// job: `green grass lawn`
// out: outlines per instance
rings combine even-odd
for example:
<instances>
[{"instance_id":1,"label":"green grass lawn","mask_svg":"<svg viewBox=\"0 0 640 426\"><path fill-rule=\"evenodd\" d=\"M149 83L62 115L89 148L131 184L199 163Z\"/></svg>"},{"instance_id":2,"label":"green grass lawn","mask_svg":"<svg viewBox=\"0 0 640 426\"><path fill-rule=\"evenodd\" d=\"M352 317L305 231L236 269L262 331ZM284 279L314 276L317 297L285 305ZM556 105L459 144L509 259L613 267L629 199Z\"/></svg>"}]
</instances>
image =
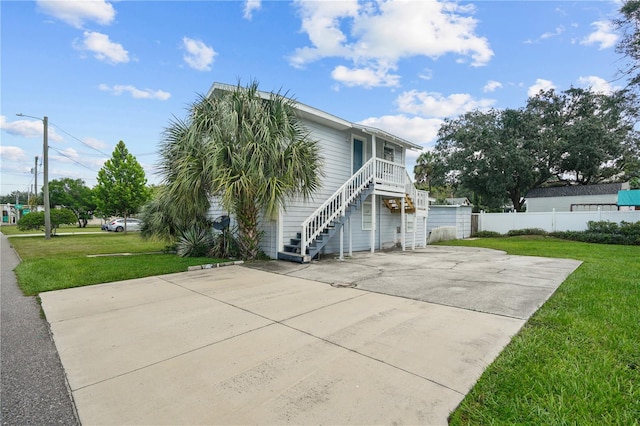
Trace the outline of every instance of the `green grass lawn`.
<instances>
[{"instance_id":1,"label":"green grass lawn","mask_svg":"<svg viewBox=\"0 0 640 426\"><path fill-rule=\"evenodd\" d=\"M165 248L164 242L142 239L139 233L105 233L99 234L59 235L47 241L42 237L13 237L8 239L23 261L15 270L19 285L26 295L35 295L41 292L170 273L187 271L188 266L219 262L219 259L205 258L181 258L174 254L157 254ZM95 254L113 254L116 253L131 253L136 255L105 257L86 257Z\"/></svg>"},{"instance_id":2,"label":"green grass lawn","mask_svg":"<svg viewBox=\"0 0 640 426\"><path fill-rule=\"evenodd\" d=\"M527 323L484 374L451 417L451 425L515 424L532 425L640 425L640 247L592 244L566 241L542 237L515 237L448 242L444 244L493 248L506 251L510 254L579 259L584 262Z\"/></svg>"}]
</instances>

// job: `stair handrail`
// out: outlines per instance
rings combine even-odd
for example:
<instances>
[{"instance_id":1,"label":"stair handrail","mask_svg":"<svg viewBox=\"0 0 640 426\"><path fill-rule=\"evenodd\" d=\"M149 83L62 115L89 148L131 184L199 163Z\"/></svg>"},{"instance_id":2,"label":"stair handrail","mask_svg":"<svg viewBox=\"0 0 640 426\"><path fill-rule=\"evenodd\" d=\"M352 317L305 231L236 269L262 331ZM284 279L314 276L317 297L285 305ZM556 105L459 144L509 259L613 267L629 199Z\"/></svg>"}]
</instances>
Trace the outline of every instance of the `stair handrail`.
<instances>
[{"instance_id":1,"label":"stair handrail","mask_svg":"<svg viewBox=\"0 0 640 426\"><path fill-rule=\"evenodd\" d=\"M350 202L360 195L364 188L373 182L375 175L375 166L376 158L371 158L348 180L338 189L302 223L301 241L300 244L300 253L303 257L307 251L307 246L319 236L337 217L345 215L346 209Z\"/></svg>"},{"instance_id":2,"label":"stair handrail","mask_svg":"<svg viewBox=\"0 0 640 426\"><path fill-rule=\"evenodd\" d=\"M406 193L410 196L414 203L416 210L428 210L428 198L429 192L417 188L411 178L408 171L406 173L406 183L405 187Z\"/></svg>"}]
</instances>

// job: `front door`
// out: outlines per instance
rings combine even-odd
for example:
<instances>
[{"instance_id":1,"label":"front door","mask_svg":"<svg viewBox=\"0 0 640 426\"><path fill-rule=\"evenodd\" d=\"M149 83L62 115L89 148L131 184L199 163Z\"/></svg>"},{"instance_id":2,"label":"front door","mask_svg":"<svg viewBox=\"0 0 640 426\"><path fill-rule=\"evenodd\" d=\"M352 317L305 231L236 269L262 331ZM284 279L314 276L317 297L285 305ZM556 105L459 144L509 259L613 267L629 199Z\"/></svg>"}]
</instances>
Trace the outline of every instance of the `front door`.
<instances>
[{"instance_id":1,"label":"front door","mask_svg":"<svg viewBox=\"0 0 640 426\"><path fill-rule=\"evenodd\" d=\"M363 166L364 152L364 144L362 140L358 139L353 139L353 151L352 156L353 160L353 164L352 175Z\"/></svg>"}]
</instances>

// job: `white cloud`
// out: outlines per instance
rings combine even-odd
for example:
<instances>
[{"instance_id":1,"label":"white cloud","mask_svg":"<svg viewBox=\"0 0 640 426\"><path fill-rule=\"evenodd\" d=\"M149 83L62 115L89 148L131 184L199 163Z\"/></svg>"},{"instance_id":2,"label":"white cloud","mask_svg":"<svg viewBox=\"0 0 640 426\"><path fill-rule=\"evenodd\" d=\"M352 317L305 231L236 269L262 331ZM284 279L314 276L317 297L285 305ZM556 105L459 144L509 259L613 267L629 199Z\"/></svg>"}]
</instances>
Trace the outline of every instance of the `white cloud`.
<instances>
[{"instance_id":1,"label":"white cloud","mask_svg":"<svg viewBox=\"0 0 640 426\"><path fill-rule=\"evenodd\" d=\"M433 77L433 72L432 70L427 68L422 73L418 75L418 77L424 80L431 80Z\"/></svg>"},{"instance_id":2,"label":"white cloud","mask_svg":"<svg viewBox=\"0 0 640 426\"><path fill-rule=\"evenodd\" d=\"M535 96L536 95L542 90L547 91L545 90L555 89L555 85L551 81L538 78L540 79L536 79L536 83L534 85L530 86L527 93L529 97Z\"/></svg>"},{"instance_id":3,"label":"white cloud","mask_svg":"<svg viewBox=\"0 0 640 426\"><path fill-rule=\"evenodd\" d=\"M337 81L347 86L362 86L366 88L385 86L394 87L399 85L400 75L390 74L386 68L379 69L370 68L350 69L344 66L338 66L332 71L331 76Z\"/></svg>"},{"instance_id":4,"label":"white cloud","mask_svg":"<svg viewBox=\"0 0 640 426\"><path fill-rule=\"evenodd\" d=\"M482 90L486 93L489 92L493 92L498 89L503 87L503 84L497 81L491 80L489 80L485 85Z\"/></svg>"},{"instance_id":5,"label":"white cloud","mask_svg":"<svg viewBox=\"0 0 640 426\"><path fill-rule=\"evenodd\" d=\"M27 138L43 138L44 128L42 120L30 119L22 119L7 123L6 116L0 116L0 128L10 134ZM48 140L58 142L60 142L64 139L56 133L55 129L49 124L48 133Z\"/></svg>"},{"instance_id":6,"label":"white cloud","mask_svg":"<svg viewBox=\"0 0 640 426\"><path fill-rule=\"evenodd\" d=\"M0 157L5 160L12 161L19 161L27 159L25 153L21 148L13 146L4 146L0 145Z\"/></svg>"},{"instance_id":7,"label":"white cloud","mask_svg":"<svg viewBox=\"0 0 640 426\"><path fill-rule=\"evenodd\" d=\"M372 117L361 121L358 123L368 126L380 129L417 144L424 145L434 142L443 120L438 118L409 117L402 115L390 115L379 117Z\"/></svg>"},{"instance_id":8,"label":"white cloud","mask_svg":"<svg viewBox=\"0 0 640 426\"><path fill-rule=\"evenodd\" d=\"M93 148L98 150L106 148L107 145L103 142L97 139L90 137L85 137L87 138L83 138L83 142Z\"/></svg>"},{"instance_id":9,"label":"white cloud","mask_svg":"<svg viewBox=\"0 0 640 426\"><path fill-rule=\"evenodd\" d=\"M473 11L473 6L454 3L429 1L422 2L390 1L376 3L366 2L360 3L356 0L317 2L296 1L302 21L302 31L308 34L311 45L296 49L290 59L291 65L297 67L328 57L338 57L352 62L354 70L367 69L378 76L379 85L388 85L389 78L382 76L378 72L395 70L400 59L416 56L425 56L435 59L445 54L452 53L471 58L471 65L476 66L484 65L494 56L486 38L477 36L475 32L477 20L469 16ZM367 84L372 80L364 79Z\"/></svg>"},{"instance_id":10,"label":"white cloud","mask_svg":"<svg viewBox=\"0 0 640 426\"><path fill-rule=\"evenodd\" d=\"M192 39L188 37L183 37L183 47L187 52L183 58L184 60L190 67L199 71L209 71L214 60L214 58L217 54L212 47L208 46L199 40Z\"/></svg>"},{"instance_id":11,"label":"white cloud","mask_svg":"<svg viewBox=\"0 0 640 426\"><path fill-rule=\"evenodd\" d=\"M124 63L130 62L128 53L121 44L113 42L110 40L108 35L96 32L84 31L84 39L80 42L76 40L73 45L77 50L93 52L95 58L101 61L113 64Z\"/></svg>"},{"instance_id":12,"label":"white cloud","mask_svg":"<svg viewBox=\"0 0 640 426\"><path fill-rule=\"evenodd\" d=\"M613 92L621 89L621 86L613 86L608 82L604 79L596 76L588 76L584 77L579 77L578 82L581 85L585 87L590 88L592 92L607 94L611 94Z\"/></svg>"},{"instance_id":13,"label":"white cloud","mask_svg":"<svg viewBox=\"0 0 640 426\"><path fill-rule=\"evenodd\" d=\"M581 44L587 45L598 44L600 50L608 48L615 46L618 39L618 35L613 32L612 25L607 21L597 21L590 24L597 29L581 41Z\"/></svg>"},{"instance_id":14,"label":"white cloud","mask_svg":"<svg viewBox=\"0 0 640 426\"><path fill-rule=\"evenodd\" d=\"M558 36L564 33L565 29L563 26L559 26L552 32L547 32L541 35L540 38L542 40Z\"/></svg>"},{"instance_id":15,"label":"white cloud","mask_svg":"<svg viewBox=\"0 0 640 426\"><path fill-rule=\"evenodd\" d=\"M251 20L253 16L253 12L261 9L261 0L246 0L245 3L243 17L248 20Z\"/></svg>"},{"instance_id":16,"label":"white cloud","mask_svg":"<svg viewBox=\"0 0 640 426\"><path fill-rule=\"evenodd\" d=\"M52 155L52 159L56 162L67 163L73 163L79 160L79 155L75 149L69 147L62 150L57 150L58 155Z\"/></svg>"},{"instance_id":17,"label":"white cloud","mask_svg":"<svg viewBox=\"0 0 640 426\"><path fill-rule=\"evenodd\" d=\"M468 94L452 94L446 97L439 93L433 92L421 92L416 90L412 90L401 94L396 101L401 112L424 116L437 117L448 117L457 116L476 109L486 109L491 107L495 102L495 100L489 99L481 99L477 100Z\"/></svg>"},{"instance_id":18,"label":"white cloud","mask_svg":"<svg viewBox=\"0 0 640 426\"><path fill-rule=\"evenodd\" d=\"M160 90L144 89L139 89L132 85L119 85L109 86L105 84L100 84L98 87L100 90L109 92L115 95L121 95L124 93L128 93L135 99L144 99L167 100L171 97L171 93Z\"/></svg>"},{"instance_id":19,"label":"white cloud","mask_svg":"<svg viewBox=\"0 0 640 426\"><path fill-rule=\"evenodd\" d=\"M61 20L74 27L78 28L82 28L85 22L90 21L103 25L108 25L112 23L115 17L116 13L113 7L110 3L103 0L93 0L89 1L83 0L54 1L50 0L38 0L37 3L41 11L46 14Z\"/></svg>"}]
</instances>

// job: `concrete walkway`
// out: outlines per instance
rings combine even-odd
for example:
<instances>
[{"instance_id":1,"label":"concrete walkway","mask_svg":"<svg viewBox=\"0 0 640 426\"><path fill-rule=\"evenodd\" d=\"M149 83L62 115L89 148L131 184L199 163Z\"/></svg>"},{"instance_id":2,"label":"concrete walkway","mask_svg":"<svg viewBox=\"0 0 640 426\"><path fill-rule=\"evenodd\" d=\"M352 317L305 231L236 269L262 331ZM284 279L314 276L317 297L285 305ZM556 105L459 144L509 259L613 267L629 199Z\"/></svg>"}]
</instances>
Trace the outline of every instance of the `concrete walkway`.
<instances>
[{"instance_id":1,"label":"concrete walkway","mask_svg":"<svg viewBox=\"0 0 640 426\"><path fill-rule=\"evenodd\" d=\"M239 266L232 266L59 291L40 294L82 423L86 424L446 424L447 418L481 374L524 323L528 307L515 315L491 313L383 294L356 288L335 287L307 279ZM432 271L425 267L436 253L428 252L411 254L380 254L380 258L365 256L359 262L321 262L305 269L324 271L324 278L345 283L349 274L359 287L367 285L384 287L384 274L371 275L371 268L390 270L406 260L414 264L414 276L427 283ZM531 275L532 286L548 289L521 306L540 305L580 262L559 260L547 262L537 278ZM437 265L473 254L453 250L439 258ZM480 272L484 283L494 283L500 274L489 268ZM505 260L504 252L487 251L483 263ZM301 268L275 261L262 264L272 268ZM497 270L526 267L512 259ZM496 298L496 306L505 303L497 293L485 299ZM527 285L521 297L533 298ZM449 287L460 287L459 282L449 280ZM388 289L402 286L388 282ZM475 299L480 290L468 293ZM511 291L506 298L520 297Z\"/></svg>"}]
</instances>

